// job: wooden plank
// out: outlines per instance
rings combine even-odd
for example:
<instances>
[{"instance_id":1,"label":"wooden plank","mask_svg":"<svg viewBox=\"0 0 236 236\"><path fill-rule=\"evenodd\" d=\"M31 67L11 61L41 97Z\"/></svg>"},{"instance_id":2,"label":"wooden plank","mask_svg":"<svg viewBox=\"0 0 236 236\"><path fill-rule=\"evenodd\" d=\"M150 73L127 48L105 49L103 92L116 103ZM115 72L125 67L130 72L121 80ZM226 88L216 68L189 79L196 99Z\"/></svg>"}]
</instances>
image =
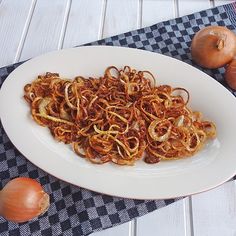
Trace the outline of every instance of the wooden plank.
<instances>
[{"instance_id":1,"label":"wooden plank","mask_svg":"<svg viewBox=\"0 0 236 236\"><path fill-rule=\"evenodd\" d=\"M65 33L67 28L69 16L70 13L72 0L67 0L67 3L65 9L63 22L62 24L60 36L57 49L62 49L63 47L64 40L65 36Z\"/></svg>"},{"instance_id":2,"label":"wooden plank","mask_svg":"<svg viewBox=\"0 0 236 236\"><path fill-rule=\"evenodd\" d=\"M27 25L30 19L31 14L34 8L34 0L21 0L23 1L15 0L3 0L0 5L0 43L0 67L14 62L18 49L20 43L22 39L22 36L27 29Z\"/></svg>"},{"instance_id":3,"label":"wooden plank","mask_svg":"<svg viewBox=\"0 0 236 236\"><path fill-rule=\"evenodd\" d=\"M231 3L236 1L234 0L214 0L215 6L218 6Z\"/></svg>"},{"instance_id":4,"label":"wooden plank","mask_svg":"<svg viewBox=\"0 0 236 236\"><path fill-rule=\"evenodd\" d=\"M105 14L105 19L102 36L104 37L108 37L117 34L136 29L139 25L139 6L140 8L139 0L118 0L120 1L114 0L107 0L107 4Z\"/></svg>"},{"instance_id":5,"label":"wooden plank","mask_svg":"<svg viewBox=\"0 0 236 236\"><path fill-rule=\"evenodd\" d=\"M226 236L236 235L236 187L234 182L230 182L223 185L213 190L200 194L196 195L192 197L193 217L194 231L194 235L215 236L228 235Z\"/></svg>"},{"instance_id":6,"label":"wooden plank","mask_svg":"<svg viewBox=\"0 0 236 236\"><path fill-rule=\"evenodd\" d=\"M189 14L205 9L211 8L211 4L209 0L190 0L192 1L186 0L178 0L179 15L181 16Z\"/></svg>"},{"instance_id":7,"label":"wooden plank","mask_svg":"<svg viewBox=\"0 0 236 236\"><path fill-rule=\"evenodd\" d=\"M190 227L186 225L186 216L184 212L184 205L183 200L181 200L177 202L153 212L146 215L137 219L137 236L141 236L146 235L150 236L165 235L186 236L190 236L189 231L185 229Z\"/></svg>"},{"instance_id":8,"label":"wooden plank","mask_svg":"<svg viewBox=\"0 0 236 236\"><path fill-rule=\"evenodd\" d=\"M161 21L167 20L175 17L175 4L174 0L164 0L166 1L160 0L154 0L156 1L150 0L143 0L142 21L142 25L145 26L151 25Z\"/></svg>"},{"instance_id":9,"label":"wooden plank","mask_svg":"<svg viewBox=\"0 0 236 236\"><path fill-rule=\"evenodd\" d=\"M65 36L63 47L66 48L71 47L89 42L95 41L95 40L99 39L100 33L102 27L103 21L103 15L105 7L105 0L81 0L79 1L72 1L71 9L69 14L68 23L66 31Z\"/></svg>"},{"instance_id":10,"label":"wooden plank","mask_svg":"<svg viewBox=\"0 0 236 236\"><path fill-rule=\"evenodd\" d=\"M114 227L101 231L94 233L91 234L91 236L133 236L129 234L129 231L131 222L130 222Z\"/></svg>"},{"instance_id":11,"label":"wooden plank","mask_svg":"<svg viewBox=\"0 0 236 236\"><path fill-rule=\"evenodd\" d=\"M41 0L36 3L35 8L26 38L22 51L20 58L20 60L24 60L50 51L58 49L58 47L60 40L60 35L62 34L61 30L63 29L63 23L66 18L66 14L68 13L68 0L47 1L49 0Z\"/></svg>"}]
</instances>

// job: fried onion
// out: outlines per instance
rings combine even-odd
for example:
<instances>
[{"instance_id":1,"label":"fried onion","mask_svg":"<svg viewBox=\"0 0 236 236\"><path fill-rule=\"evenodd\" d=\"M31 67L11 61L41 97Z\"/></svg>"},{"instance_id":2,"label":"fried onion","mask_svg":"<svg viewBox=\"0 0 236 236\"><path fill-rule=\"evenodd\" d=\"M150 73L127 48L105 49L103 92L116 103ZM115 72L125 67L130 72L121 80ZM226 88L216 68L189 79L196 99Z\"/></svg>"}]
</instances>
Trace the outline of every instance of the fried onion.
<instances>
[{"instance_id":1,"label":"fried onion","mask_svg":"<svg viewBox=\"0 0 236 236\"><path fill-rule=\"evenodd\" d=\"M128 66L120 69L110 65L105 71L104 75L99 78L85 78L79 75L72 80L62 78L56 73L48 73L39 76L30 84L26 84L24 88L24 98L30 106L33 119L40 125L48 127L53 136L57 140L71 145L74 152L80 156L89 160L93 163L100 164L111 162L121 165L134 165L136 161L142 158L147 163L157 163L162 160L178 159L191 156L203 148L207 140L216 137L216 127L213 122L202 119L202 114L197 111L193 111L187 107L190 97L189 92L183 88L173 88L168 85L156 85L156 81L152 73L148 71L138 71Z\"/></svg>"}]
</instances>

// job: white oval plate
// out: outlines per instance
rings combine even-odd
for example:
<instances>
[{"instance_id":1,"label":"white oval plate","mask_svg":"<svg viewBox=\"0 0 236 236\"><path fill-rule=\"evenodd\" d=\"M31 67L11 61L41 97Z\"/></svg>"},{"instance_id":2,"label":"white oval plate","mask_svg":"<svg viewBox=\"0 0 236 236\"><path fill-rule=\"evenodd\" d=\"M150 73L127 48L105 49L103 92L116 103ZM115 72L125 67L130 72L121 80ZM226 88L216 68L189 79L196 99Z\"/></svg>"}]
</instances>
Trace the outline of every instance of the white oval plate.
<instances>
[{"instance_id":1,"label":"white oval plate","mask_svg":"<svg viewBox=\"0 0 236 236\"><path fill-rule=\"evenodd\" d=\"M236 174L235 136L236 126L236 101L232 94L221 85L209 76L187 64L175 59L155 53L135 49L104 46L89 46L49 53L33 59L23 64L11 73L2 86L0 97L0 114L3 126L12 142L25 157L37 166L49 173L72 184L106 194L135 199L163 199L189 195L207 190L217 186L228 180ZM110 163L102 165L95 165L79 157L72 151L71 146L59 143L53 139L47 128L37 125L31 118L28 105L22 97L24 84L31 82L38 75L47 72L58 72L62 77L72 78L77 75L90 76L101 76L108 65L114 65L120 68L126 64L139 70L150 70L157 79L157 83L186 88L190 93L190 105L193 109L203 112L204 118L212 120L216 123L218 133L217 138L206 145L203 150L193 157L180 160L164 161L154 165L146 164L141 160L137 162L135 166L120 166Z\"/></svg>"}]
</instances>

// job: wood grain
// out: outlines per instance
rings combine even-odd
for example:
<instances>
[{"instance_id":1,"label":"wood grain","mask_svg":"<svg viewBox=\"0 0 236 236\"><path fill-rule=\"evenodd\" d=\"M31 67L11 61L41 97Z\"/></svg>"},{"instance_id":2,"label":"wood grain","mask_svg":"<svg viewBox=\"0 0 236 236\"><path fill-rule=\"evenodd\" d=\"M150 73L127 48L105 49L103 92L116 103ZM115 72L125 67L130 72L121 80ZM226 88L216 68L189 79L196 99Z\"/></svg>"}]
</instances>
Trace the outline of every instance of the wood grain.
<instances>
[{"instance_id":1,"label":"wood grain","mask_svg":"<svg viewBox=\"0 0 236 236\"><path fill-rule=\"evenodd\" d=\"M125 223L121 225L114 227L98 232L91 234L91 236L136 236L131 234L130 233L130 226L131 222L126 222L128 223Z\"/></svg>"},{"instance_id":2,"label":"wood grain","mask_svg":"<svg viewBox=\"0 0 236 236\"><path fill-rule=\"evenodd\" d=\"M107 0L107 3L105 15L105 20L102 37L108 37L117 34L124 33L124 32L136 29L139 25L139 19L138 17L139 13L138 9L140 5L139 4L139 0L118 0L120 1L114 0Z\"/></svg>"},{"instance_id":3,"label":"wood grain","mask_svg":"<svg viewBox=\"0 0 236 236\"><path fill-rule=\"evenodd\" d=\"M142 217L138 218L137 229L137 236L141 236L145 235L152 236L162 235L185 236L189 236L188 232L186 230L186 222L184 213L183 202L179 201L175 203L159 210L148 214Z\"/></svg>"},{"instance_id":4,"label":"wood grain","mask_svg":"<svg viewBox=\"0 0 236 236\"><path fill-rule=\"evenodd\" d=\"M65 19L65 12L67 12L66 8L67 4L67 0L47 1L49 0L41 0L36 3L35 8L26 38L25 42L20 59L21 60L30 59L28 58L34 57L49 51L56 50L58 47L59 42L64 19Z\"/></svg>"},{"instance_id":5,"label":"wood grain","mask_svg":"<svg viewBox=\"0 0 236 236\"><path fill-rule=\"evenodd\" d=\"M178 0L179 14L181 16L193 13L194 12L200 11L204 9L207 9L211 7L211 4L209 0L190 0L192 1L186 0Z\"/></svg>"},{"instance_id":6,"label":"wood grain","mask_svg":"<svg viewBox=\"0 0 236 236\"><path fill-rule=\"evenodd\" d=\"M174 0L164 0L166 1L160 0L154 0L156 1L150 0L143 0L143 10L142 21L142 25L145 26L151 25L161 21L167 20L175 17L175 4Z\"/></svg>"},{"instance_id":7,"label":"wood grain","mask_svg":"<svg viewBox=\"0 0 236 236\"><path fill-rule=\"evenodd\" d=\"M200 235L209 236L219 236L223 235L228 236L235 236L236 234L236 188L234 182L230 182L219 187L215 189L192 197L193 212L194 232L194 236L202 236Z\"/></svg>"},{"instance_id":8,"label":"wood grain","mask_svg":"<svg viewBox=\"0 0 236 236\"><path fill-rule=\"evenodd\" d=\"M3 0L0 5L0 66L2 66L15 62L15 58L19 49L19 45L20 45L23 39L24 32L27 31L27 26L30 20L30 16L33 10L34 6L34 0L24 0L20 1L16 0Z\"/></svg>"},{"instance_id":9,"label":"wood grain","mask_svg":"<svg viewBox=\"0 0 236 236\"><path fill-rule=\"evenodd\" d=\"M71 47L89 42L95 41L95 40L99 39L100 33L102 27L103 21L103 12L105 1L103 0L81 0L79 1L72 1L72 3L67 26L63 47L66 48Z\"/></svg>"},{"instance_id":10,"label":"wood grain","mask_svg":"<svg viewBox=\"0 0 236 236\"><path fill-rule=\"evenodd\" d=\"M228 4L236 1L234 0L214 0L214 2L215 6L219 6L224 4Z\"/></svg>"}]
</instances>

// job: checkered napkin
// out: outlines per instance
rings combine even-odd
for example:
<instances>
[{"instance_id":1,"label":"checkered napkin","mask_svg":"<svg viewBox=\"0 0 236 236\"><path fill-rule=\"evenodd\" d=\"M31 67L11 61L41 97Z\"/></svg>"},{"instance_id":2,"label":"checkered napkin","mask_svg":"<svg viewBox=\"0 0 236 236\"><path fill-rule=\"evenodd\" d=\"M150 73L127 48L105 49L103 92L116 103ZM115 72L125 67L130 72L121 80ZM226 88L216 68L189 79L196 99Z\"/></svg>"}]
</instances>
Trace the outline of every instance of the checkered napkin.
<instances>
[{"instance_id":1,"label":"checkered napkin","mask_svg":"<svg viewBox=\"0 0 236 236\"><path fill-rule=\"evenodd\" d=\"M125 199L104 195L71 185L55 178L51 176L35 166L17 151L5 133L3 128L0 123L0 188L4 186L10 179L20 176L27 176L39 181L50 195L51 204L49 210L43 215L38 218L26 223L18 224L7 221L0 217L0 235L6 235L85 235L126 222L174 202L179 199L163 200L151 200L147 201L141 200ZM191 60L190 49L190 44L194 34L201 28L210 25L217 25L226 26L230 29L236 31L236 2L234 3L214 8L179 18L152 25L152 26L129 32L95 42L87 45L112 45L137 48L160 53L182 60L197 67ZM205 72L227 87L223 79L224 68L212 70L205 70ZM6 78L20 63L0 69L0 86ZM231 91L235 96L235 91Z\"/></svg>"}]
</instances>

